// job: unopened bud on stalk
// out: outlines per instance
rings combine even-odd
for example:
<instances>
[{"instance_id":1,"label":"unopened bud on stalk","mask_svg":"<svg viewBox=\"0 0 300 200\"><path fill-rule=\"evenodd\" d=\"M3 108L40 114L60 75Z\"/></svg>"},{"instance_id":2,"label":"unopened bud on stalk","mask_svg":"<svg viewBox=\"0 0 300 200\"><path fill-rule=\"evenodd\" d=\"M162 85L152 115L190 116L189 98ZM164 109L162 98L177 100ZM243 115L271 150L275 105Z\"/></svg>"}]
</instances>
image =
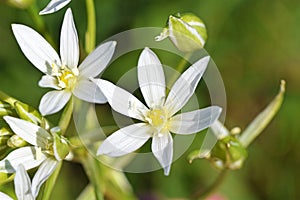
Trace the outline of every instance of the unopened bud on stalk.
<instances>
[{"instance_id":1,"label":"unopened bud on stalk","mask_svg":"<svg viewBox=\"0 0 300 200\"><path fill-rule=\"evenodd\" d=\"M0 116L10 115L12 114L12 110L11 106L7 103L0 101Z\"/></svg>"},{"instance_id":2,"label":"unopened bud on stalk","mask_svg":"<svg viewBox=\"0 0 300 200\"><path fill-rule=\"evenodd\" d=\"M155 37L155 41L160 41L168 37L171 38L170 39L178 49L184 52L191 52L203 48L207 39L207 31L204 22L199 18L195 15L191 13L178 14L179 13L175 16L170 15L168 20L167 25L163 30L159 36Z\"/></svg>"},{"instance_id":3,"label":"unopened bud on stalk","mask_svg":"<svg viewBox=\"0 0 300 200\"><path fill-rule=\"evenodd\" d=\"M18 135L14 135L10 137L7 142L7 145L12 148L17 148L25 146L27 144L25 140L24 140L20 137Z\"/></svg>"},{"instance_id":4,"label":"unopened bud on stalk","mask_svg":"<svg viewBox=\"0 0 300 200\"><path fill-rule=\"evenodd\" d=\"M35 2L33 1L35 0L8 0L4 2L8 3L7 4L13 7L21 9L26 9Z\"/></svg>"}]
</instances>

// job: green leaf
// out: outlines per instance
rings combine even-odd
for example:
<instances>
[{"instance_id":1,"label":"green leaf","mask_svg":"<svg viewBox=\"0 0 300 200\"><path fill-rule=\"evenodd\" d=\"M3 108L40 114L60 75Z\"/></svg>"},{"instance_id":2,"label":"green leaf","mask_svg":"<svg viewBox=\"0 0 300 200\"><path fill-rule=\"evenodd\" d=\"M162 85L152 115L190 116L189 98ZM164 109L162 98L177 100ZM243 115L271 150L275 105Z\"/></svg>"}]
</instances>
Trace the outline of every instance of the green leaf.
<instances>
[{"instance_id":1,"label":"green leaf","mask_svg":"<svg viewBox=\"0 0 300 200\"><path fill-rule=\"evenodd\" d=\"M285 88L285 82L286 81L282 80L280 85L280 89L278 94L262 112L248 125L239 138L240 141L243 146L246 147L261 133L270 122L278 111L282 104L284 98Z\"/></svg>"}]
</instances>

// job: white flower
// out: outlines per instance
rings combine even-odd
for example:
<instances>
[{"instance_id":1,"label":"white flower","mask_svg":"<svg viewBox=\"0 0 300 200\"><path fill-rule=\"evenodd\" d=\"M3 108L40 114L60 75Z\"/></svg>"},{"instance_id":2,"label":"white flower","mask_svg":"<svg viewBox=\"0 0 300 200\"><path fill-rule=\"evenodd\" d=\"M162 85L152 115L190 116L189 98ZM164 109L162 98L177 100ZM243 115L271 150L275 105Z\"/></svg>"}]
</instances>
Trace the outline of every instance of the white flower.
<instances>
[{"instance_id":1,"label":"white flower","mask_svg":"<svg viewBox=\"0 0 300 200\"><path fill-rule=\"evenodd\" d=\"M31 182L29 177L23 165L21 164L20 164L17 169L14 180L15 190L16 195L18 200L33 200L35 199L32 193ZM14 199L5 194L1 192L0 193L0 199L3 200L12 200Z\"/></svg>"},{"instance_id":2,"label":"white flower","mask_svg":"<svg viewBox=\"0 0 300 200\"><path fill-rule=\"evenodd\" d=\"M113 157L121 156L133 152L139 148L152 136L152 152L164 169L165 176L169 174L171 164L173 155L173 140L170 132L183 135L196 133L210 126L213 122L217 120L221 112L221 107L213 106L205 108L175 115L187 102L194 92L206 68L209 61L209 57L202 58L185 71L174 84L166 99L166 89L165 78L162 66L158 58L149 48L145 48L140 57L138 63L138 79L142 94L148 107L147 107L131 94L124 90L105 80L97 79L93 80L103 92L112 108L116 111L127 116L143 121L143 122L130 125L119 130L114 133L105 140L99 148L97 154L104 154Z\"/></svg>"},{"instance_id":3,"label":"white flower","mask_svg":"<svg viewBox=\"0 0 300 200\"><path fill-rule=\"evenodd\" d=\"M8 116L5 116L4 119L9 125L13 132L33 146L28 146L19 148L13 151L7 155L4 159L0 161L0 172L5 173L12 173L16 172L18 166L21 164L24 166L25 170L28 170L40 166L36 173L33 179L32 184L32 194L36 197L38 193L40 187L54 171L58 164L69 152L63 153L64 157L60 157L62 156L61 149L65 148L60 148L68 145L65 139L61 137L58 142L55 133L52 133L52 135L42 128L30 122L20 119Z\"/></svg>"},{"instance_id":4,"label":"white flower","mask_svg":"<svg viewBox=\"0 0 300 200\"><path fill-rule=\"evenodd\" d=\"M41 79L39 83L39 87L44 87L56 89L56 91L51 91L47 93L42 97L39 108L42 115L47 115L55 113L62 109L70 99L72 94L83 100L94 103L105 103L106 99L93 82L89 81L89 77L94 77L100 74L108 64L115 50L116 42L107 42L101 45L97 48L77 67L79 58L79 51L78 38L71 11L69 8L65 15L61 31L60 46L60 50L61 60L56 52L44 38L32 29L26 26L17 24L12 25L13 32L22 51L31 63L42 72L46 74Z\"/></svg>"},{"instance_id":5,"label":"white flower","mask_svg":"<svg viewBox=\"0 0 300 200\"><path fill-rule=\"evenodd\" d=\"M47 6L39 13L40 15L49 14L53 13L59 10L68 4L71 0L51 0Z\"/></svg>"}]
</instances>

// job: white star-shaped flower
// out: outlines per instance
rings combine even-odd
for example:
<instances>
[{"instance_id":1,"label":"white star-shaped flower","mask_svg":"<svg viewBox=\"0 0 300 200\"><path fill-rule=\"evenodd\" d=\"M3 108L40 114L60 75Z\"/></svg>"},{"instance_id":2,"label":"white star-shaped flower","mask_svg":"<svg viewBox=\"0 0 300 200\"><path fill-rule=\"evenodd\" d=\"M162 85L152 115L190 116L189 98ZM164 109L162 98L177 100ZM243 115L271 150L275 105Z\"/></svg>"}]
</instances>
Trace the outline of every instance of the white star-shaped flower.
<instances>
[{"instance_id":1,"label":"white star-shaped flower","mask_svg":"<svg viewBox=\"0 0 300 200\"><path fill-rule=\"evenodd\" d=\"M69 154L69 150L67 141L62 137L58 136L55 132L50 133L44 129L30 122L20 119L8 116L5 116L4 119L8 124L15 134L33 146L27 146L16 149L8 154L4 159L0 161L0 172L5 173L15 173L19 165L22 164L26 170L27 170L40 166L36 173L33 179L32 184L32 194L36 197L38 193L40 187L48 178L53 172L61 160L65 158Z\"/></svg>"},{"instance_id":2,"label":"white star-shaped flower","mask_svg":"<svg viewBox=\"0 0 300 200\"><path fill-rule=\"evenodd\" d=\"M114 53L116 42L112 41L104 43L98 47L78 66L79 56L79 46L77 33L73 19L72 12L69 8L65 15L61 31L60 46L60 52L61 58L46 40L42 36L32 29L26 26L17 24L12 25L13 32L21 49L29 61L37 68L46 75L43 76L39 82L39 86L56 89L56 91L51 91L47 93L42 97L39 108L42 115L47 115L55 113L61 110L69 100L73 94L78 98L91 103L106 103L106 99L94 83L88 80L91 77L95 77L101 73L108 64Z\"/></svg>"},{"instance_id":3,"label":"white star-shaped flower","mask_svg":"<svg viewBox=\"0 0 300 200\"><path fill-rule=\"evenodd\" d=\"M157 57L149 48L145 48L140 56L138 63L138 77L139 85L147 106L142 103L133 95L108 81L100 79L93 80L98 86L106 97L111 107L116 111L127 116L143 121L143 122L130 125L115 132L106 139L99 148L97 154L99 155L104 154L113 157L118 157L133 152L139 148L152 136L152 151L154 155L164 169L165 176L169 174L171 164L173 155L173 140L170 132L183 135L196 133L208 127L218 119L222 109L217 106L213 106L184 113L176 114L187 102L193 94L209 62L209 57L202 58L190 67L180 76L171 89L166 99L166 87L165 78L162 65Z\"/></svg>"},{"instance_id":4,"label":"white star-shaped flower","mask_svg":"<svg viewBox=\"0 0 300 200\"><path fill-rule=\"evenodd\" d=\"M59 10L65 6L70 2L72 1L70 0L51 0L47 6L41 11L38 13L41 15L50 14L55 12Z\"/></svg>"},{"instance_id":5,"label":"white star-shaped flower","mask_svg":"<svg viewBox=\"0 0 300 200\"><path fill-rule=\"evenodd\" d=\"M32 193L32 187L30 179L23 165L21 163L17 168L16 173L14 178L15 192L18 200L34 200L35 198ZM5 194L1 192L0 193L0 199L3 200L12 200L14 199Z\"/></svg>"}]
</instances>

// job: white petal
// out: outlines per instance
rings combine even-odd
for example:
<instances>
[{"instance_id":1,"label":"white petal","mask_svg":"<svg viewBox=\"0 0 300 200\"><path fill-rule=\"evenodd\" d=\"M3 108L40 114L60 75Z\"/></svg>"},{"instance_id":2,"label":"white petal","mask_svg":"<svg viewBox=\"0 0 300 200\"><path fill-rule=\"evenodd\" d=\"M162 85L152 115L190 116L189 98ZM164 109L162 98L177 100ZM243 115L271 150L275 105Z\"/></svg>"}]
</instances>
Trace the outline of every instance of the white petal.
<instances>
[{"instance_id":1,"label":"white petal","mask_svg":"<svg viewBox=\"0 0 300 200\"><path fill-rule=\"evenodd\" d=\"M128 92L121 88L115 85L108 81L100 79L92 79L92 81L96 83L107 99L108 102L112 108L113 109L118 112L124 115L137 119L144 121L144 115L148 110L137 98Z\"/></svg>"},{"instance_id":2,"label":"white petal","mask_svg":"<svg viewBox=\"0 0 300 200\"><path fill-rule=\"evenodd\" d=\"M57 86L57 79L54 77L49 75L46 75L42 76L42 77L38 84L41 87L48 88L59 89L57 90L61 89L61 88Z\"/></svg>"},{"instance_id":3,"label":"white petal","mask_svg":"<svg viewBox=\"0 0 300 200\"><path fill-rule=\"evenodd\" d=\"M12 200L14 199L5 194L1 192L0 193L0 199L3 200Z\"/></svg>"},{"instance_id":4,"label":"white petal","mask_svg":"<svg viewBox=\"0 0 300 200\"><path fill-rule=\"evenodd\" d=\"M12 29L18 43L22 51L29 61L37 68L42 72L48 75L51 71L51 65L54 63L58 64L56 65L61 65L60 59L57 53L56 52L46 40L38 33L32 29L26 26L17 24L12 24Z\"/></svg>"},{"instance_id":5,"label":"white petal","mask_svg":"<svg viewBox=\"0 0 300 200\"><path fill-rule=\"evenodd\" d=\"M149 107L162 106L165 100L166 94L165 78L163 69L161 64L157 56L149 48L145 48L141 54L139 58L138 65L138 75L139 85L144 98L148 106Z\"/></svg>"},{"instance_id":6,"label":"white petal","mask_svg":"<svg viewBox=\"0 0 300 200\"><path fill-rule=\"evenodd\" d=\"M98 47L89 55L87 57L80 65L78 69L79 69L79 75L82 76L87 77L85 78L95 77L101 73L106 67L110 61L113 55L117 43L114 41L110 41L103 44L102 44Z\"/></svg>"},{"instance_id":7,"label":"white petal","mask_svg":"<svg viewBox=\"0 0 300 200\"><path fill-rule=\"evenodd\" d=\"M72 0L51 0L49 4L41 11L39 13L40 15L49 14L50 14L59 10L69 3Z\"/></svg>"},{"instance_id":8,"label":"white petal","mask_svg":"<svg viewBox=\"0 0 300 200\"><path fill-rule=\"evenodd\" d=\"M53 159L49 158L45 160L41 165L34 176L32 182L32 193L34 197L37 197L38 194L41 186L49 177L54 171L56 168L59 162Z\"/></svg>"},{"instance_id":9,"label":"white petal","mask_svg":"<svg viewBox=\"0 0 300 200\"><path fill-rule=\"evenodd\" d=\"M222 110L220 107L216 106L212 106L206 108L184 113L179 114L171 118L169 122L169 130L174 133L181 134L191 134L196 133L202 130L207 128L212 124L218 119L220 115Z\"/></svg>"},{"instance_id":10,"label":"white petal","mask_svg":"<svg viewBox=\"0 0 300 200\"><path fill-rule=\"evenodd\" d=\"M79 80L76 86L73 91L73 94L78 98L85 101L92 103L97 103L102 104L107 102L107 99L99 88L95 83L88 80Z\"/></svg>"},{"instance_id":11,"label":"white petal","mask_svg":"<svg viewBox=\"0 0 300 200\"><path fill-rule=\"evenodd\" d=\"M151 136L151 129L147 124L143 123L137 123L139 124L134 124L123 128L115 132L106 139L104 141L99 148L97 152L97 156L98 155L104 154L112 157L116 157L124 155L132 152L136 150L142 146Z\"/></svg>"},{"instance_id":12,"label":"white petal","mask_svg":"<svg viewBox=\"0 0 300 200\"><path fill-rule=\"evenodd\" d=\"M160 134L159 134L153 137L152 142L152 151L154 155L164 169L164 173L165 175L169 175L170 170L173 157L173 140L171 134L168 132Z\"/></svg>"},{"instance_id":13,"label":"white petal","mask_svg":"<svg viewBox=\"0 0 300 200\"><path fill-rule=\"evenodd\" d=\"M216 120L210 127L214 134L217 138L219 140L220 140L230 135L229 130L218 120Z\"/></svg>"},{"instance_id":14,"label":"white petal","mask_svg":"<svg viewBox=\"0 0 300 200\"><path fill-rule=\"evenodd\" d=\"M62 64L67 66L69 69L77 68L79 57L79 50L78 37L75 25L73 20L73 16L70 7L66 12L64 18L63 24L62 25L60 41L60 52Z\"/></svg>"},{"instance_id":15,"label":"white petal","mask_svg":"<svg viewBox=\"0 0 300 200\"><path fill-rule=\"evenodd\" d=\"M39 165L46 159L46 155L42 153L40 148L27 146L27 147L18 148L10 153L9 153L7 157L0 161L0 172L7 173L14 173L16 170L18 165L22 164L25 168L27 170L34 168Z\"/></svg>"},{"instance_id":16,"label":"white petal","mask_svg":"<svg viewBox=\"0 0 300 200\"><path fill-rule=\"evenodd\" d=\"M71 92L63 90L61 91L51 91L45 94L42 98L40 102L39 109L41 113L43 116L52 114L57 112L61 110L66 104L69 100L71 96Z\"/></svg>"},{"instance_id":17,"label":"white petal","mask_svg":"<svg viewBox=\"0 0 300 200\"><path fill-rule=\"evenodd\" d=\"M174 84L167 98L165 105L171 116L181 109L187 102L193 94L197 86L197 85L206 69L207 66L210 59L208 56L201 59L194 64L185 71Z\"/></svg>"},{"instance_id":18,"label":"white petal","mask_svg":"<svg viewBox=\"0 0 300 200\"><path fill-rule=\"evenodd\" d=\"M17 168L15 178L14 177L15 191L16 195L19 200L34 200L31 189L31 181L23 165L21 163Z\"/></svg>"},{"instance_id":19,"label":"white petal","mask_svg":"<svg viewBox=\"0 0 300 200\"><path fill-rule=\"evenodd\" d=\"M49 141L52 137L47 131L40 127L30 122L20 119L8 116L3 117L5 120L9 125L13 132L26 141L31 144L38 147L45 148L49 145Z\"/></svg>"}]
</instances>

